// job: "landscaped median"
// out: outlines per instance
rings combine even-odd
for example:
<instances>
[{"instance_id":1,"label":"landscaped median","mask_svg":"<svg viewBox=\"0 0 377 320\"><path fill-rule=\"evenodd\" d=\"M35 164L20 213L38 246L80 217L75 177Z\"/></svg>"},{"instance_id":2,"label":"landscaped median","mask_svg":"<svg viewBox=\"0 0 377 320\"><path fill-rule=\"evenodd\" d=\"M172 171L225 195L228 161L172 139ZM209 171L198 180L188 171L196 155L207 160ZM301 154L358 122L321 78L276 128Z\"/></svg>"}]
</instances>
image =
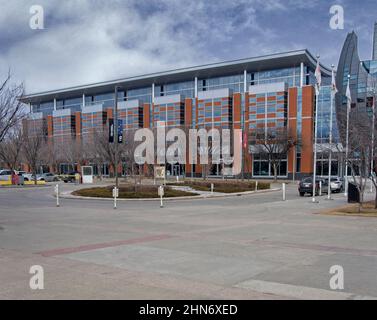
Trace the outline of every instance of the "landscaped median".
<instances>
[{"instance_id":1,"label":"landscaped median","mask_svg":"<svg viewBox=\"0 0 377 320\"><path fill-rule=\"evenodd\" d=\"M164 198L173 198L177 199L188 198L215 197L224 196L239 195L253 193L257 191L261 192L270 190L275 191L270 189L270 184L266 182L258 183L257 190L256 189L256 183L253 181L191 181L192 180L179 183L168 183L164 188ZM121 184L119 187L119 199L154 199L158 198L158 185L142 184ZM83 188L72 192L71 195L76 197L99 198L108 199L113 197L113 186L102 186L100 187ZM211 190L211 184L215 186L212 194Z\"/></svg>"},{"instance_id":2,"label":"landscaped median","mask_svg":"<svg viewBox=\"0 0 377 320\"><path fill-rule=\"evenodd\" d=\"M201 191L211 191L211 186L213 183L213 191L221 193L236 193L252 191L261 190L265 190L270 189L270 183L266 182L258 182L258 186L256 181L246 181L248 180L240 181L230 181L232 180L220 181L216 180L210 181L187 180L180 184L186 186L187 186L193 189ZM169 183L173 185L175 183Z\"/></svg>"},{"instance_id":3,"label":"landscaped median","mask_svg":"<svg viewBox=\"0 0 377 320\"><path fill-rule=\"evenodd\" d=\"M129 199L142 198L158 198L158 186L152 185L135 185L119 185L119 198ZM114 186L107 186L105 187L98 187L88 188L77 190L71 193L74 195L86 197L107 198L113 198L112 191ZM193 196L197 195L196 193L183 191L179 190L174 190L170 187L164 187L164 197L174 197Z\"/></svg>"}]
</instances>

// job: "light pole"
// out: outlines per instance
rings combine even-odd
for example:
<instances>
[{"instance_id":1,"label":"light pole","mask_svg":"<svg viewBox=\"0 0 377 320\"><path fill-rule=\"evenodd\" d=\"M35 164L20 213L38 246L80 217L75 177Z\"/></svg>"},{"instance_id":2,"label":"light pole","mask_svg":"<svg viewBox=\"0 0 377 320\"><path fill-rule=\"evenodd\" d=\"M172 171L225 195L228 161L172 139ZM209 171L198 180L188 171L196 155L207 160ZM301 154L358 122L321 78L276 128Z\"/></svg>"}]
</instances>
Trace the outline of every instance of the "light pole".
<instances>
[{"instance_id":1,"label":"light pole","mask_svg":"<svg viewBox=\"0 0 377 320\"><path fill-rule=\"evenodd\" d=\"M347 90L347 94L346 92L347 98L347 112L346 131L346 139L345 162L345 180L344 178L345 184L345 191L344 196L347 196L348 194L348 159L349 139L349 116L351 105L351 99L349 86L350 84L350 75L348 75Z\"/></svg>"},{"instance_id":2,"label":"light pole","mask_svg":"<svg viewBox=\"0 0 377 320\"><path fill-rule=\"evenodd\" d=\"M372 115L373 113L372 120L372 139L371 144L372 142L371 153L370 174L371 176L371 186L370 191L372 194L373 190L373 182L372 182L374 170L374 146L375 132L374 134L375 128L375 102L376 90L377 89L373 88L372 105Z\"/></svg>"},{"instance_id":3,"label":"light pole","mask_svg":"<svg viewBox=\"0 0 377 320\"><path fill-rule=\"evenodd\" d=\"M114 162L115 168L114 167L115 172L115 185L117 189L119 187L118 170L118 137L118 89L120 88L119 86L115 86L115 94L114 92L115 99L114 118L114 140L115 146L114 144L115 150Z\"/></svg>"},{"instance_id":4,"label":"light pole","mask_svg":"<svg viewBox=\"0 0 377 320\"><path fill-rule=\"evenodd\" d=\"M318 113L319 97L321 81L320 67L319 62L320 57L321 56L317 55L317 61L316 76L317 80L316 87L316 97L315 118L315 122L314 143L314 153L313 168L312 195L312 202L316 204L316 197L315 199L316 189L316 169L317 149L317 141L318 121Z\"/></svg>"},{"instance_id":5,"label":"light pole","mask_svg":"<svg viewBox=\"0 0 377 320\"><path fill-rule=\"evenodd\" d=\"M331 95L330 100L331 98L330 107L330 114L329 139L330 149L329 154L328 175L328 195L327 199L331 201L331 174L332 154L332 140L333 120L333 108L336 91L336 89L334 86L334 64L332 64L332 80Z\"/></svg>"}]
</instances>

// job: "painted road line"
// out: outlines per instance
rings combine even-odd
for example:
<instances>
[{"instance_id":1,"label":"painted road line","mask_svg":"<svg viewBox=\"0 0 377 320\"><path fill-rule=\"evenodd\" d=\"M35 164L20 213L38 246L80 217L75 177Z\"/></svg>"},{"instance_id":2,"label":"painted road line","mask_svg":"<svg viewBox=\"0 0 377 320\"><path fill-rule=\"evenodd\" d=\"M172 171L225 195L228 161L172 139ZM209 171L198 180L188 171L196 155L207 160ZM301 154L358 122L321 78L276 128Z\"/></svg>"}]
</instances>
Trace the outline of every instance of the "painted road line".
<instances>
[{"instance_id":1,"label":"painted road line","mask_svg":"<svg viewBox=\"0 0 377 320\"><path fill-rule=\"evenodd\" d=\"M159 235L149 236L141 238L137 238L110 242L91 244L74 247L60 248L49 250L38 252L36 253L46 257L69 254L73 253L89 251L94 250L125 245L136 244L147 242L162 240L172 238L172 236L162 234L164 235Z\"/></svg>"}]
</instances>

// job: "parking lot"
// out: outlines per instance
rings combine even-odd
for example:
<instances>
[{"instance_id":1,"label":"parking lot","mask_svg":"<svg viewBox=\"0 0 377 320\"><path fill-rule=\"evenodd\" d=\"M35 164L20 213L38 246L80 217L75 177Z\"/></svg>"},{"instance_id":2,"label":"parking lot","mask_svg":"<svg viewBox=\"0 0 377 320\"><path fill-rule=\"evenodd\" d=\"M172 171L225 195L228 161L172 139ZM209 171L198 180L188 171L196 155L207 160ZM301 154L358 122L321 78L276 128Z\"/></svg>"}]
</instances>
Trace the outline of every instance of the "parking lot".
<instances>
[{"instance_id":1,"label":"parking lot","mask_svg":"<svg viewBox=\"0 0 377 320\"><path fill-rule=\"evenodd\" d=\"M61 199L60 207L56 208L52 183L42 187L0 189L0 299L78 298L97 299L193 299L311 299L324 298L345 299L377 297L377 255L376 242L377 218L332 216L318 214L321 210L346 204L343 194L336 194L333 201L325 200L326 196L318 197L319 203L312 204L310 197L299 197L296 184L287 185L287 201L282 201L282 191L226 198L166 201L164 208L159 208L159 201L120 201L117 210L113 210L111 201L93 200ZM344 290L334 291L329 287L330 269L335 264L344 268ZM44 268L44 290L31 290L29 269L34 264ZM76 189L76 185L60 183L62 192Z\"/></svg>"}]
</instances>

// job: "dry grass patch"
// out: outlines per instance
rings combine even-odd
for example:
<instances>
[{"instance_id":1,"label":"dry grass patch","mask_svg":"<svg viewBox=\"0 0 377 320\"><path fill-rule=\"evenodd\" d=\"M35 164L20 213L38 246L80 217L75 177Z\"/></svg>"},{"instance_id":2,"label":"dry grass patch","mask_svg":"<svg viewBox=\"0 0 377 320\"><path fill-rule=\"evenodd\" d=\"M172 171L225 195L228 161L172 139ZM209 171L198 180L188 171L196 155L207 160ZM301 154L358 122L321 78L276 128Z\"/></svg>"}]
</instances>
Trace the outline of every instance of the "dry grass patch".
<instances>
[{"instance_id":1,"label":"dry grass patch","mask_svg":"<svg viewBox=\"0 0 377 320\"><path fill-rule=\"evenodd\" d=\"M371 202L367 202L362 205L361 212L359 212L359 204L355 203L356 204L350 204L345 206L319 212L322 214L333 215L352 216L373 217L377 217L377 209L374 208L374 203L372 200Z\"/></svg>"}]
</instances>

